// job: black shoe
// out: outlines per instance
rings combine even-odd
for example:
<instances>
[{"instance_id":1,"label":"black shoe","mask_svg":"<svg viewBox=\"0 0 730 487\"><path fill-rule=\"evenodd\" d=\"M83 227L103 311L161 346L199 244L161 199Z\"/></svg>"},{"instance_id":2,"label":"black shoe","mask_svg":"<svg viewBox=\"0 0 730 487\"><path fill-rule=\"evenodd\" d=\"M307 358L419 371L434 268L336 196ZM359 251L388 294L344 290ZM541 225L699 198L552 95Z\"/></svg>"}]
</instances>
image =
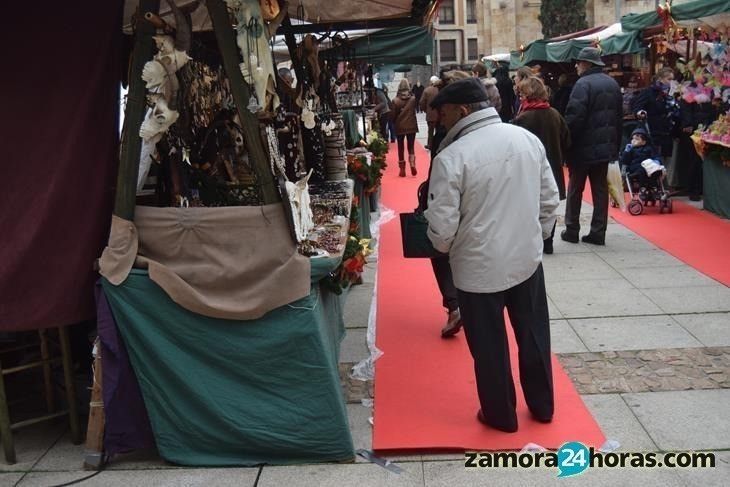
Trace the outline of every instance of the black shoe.
<instances>
[{"instance_id":1,"label":"black shoe","mask_svg":"<svg viewBox=\"0 0 730 487\"><path fill-rule=\"evenodd\" d=\"M515 425L505 426L499 426L489 423L484 416L480 408L477 414L477 418L479 422L485 425L503 432L509 433L513 433L517 431L518 427L515 421Z\"/></svg>"},{"instance_id":2,"label":"black shoe","mask_svg":"<svg viewBox=\"0 0 730 487\"><path fill-rule=\"evenodd\" d=\"M553 254L553 242L552 238L548 238L550 239L543 240L543 254Z\"/></svg>"},{"instance_id":3,"label":"black shoe","mask_svg":"<svg viewBox=\"0 0 730 487\"><path fill-rule=\"evenodd\" d=\"M583 236L581 240L586 243L589 243L594 245L598 245L602 246L605 245L605 238L603 237L599 237L593 234L588 234L584 236Z\"/></svg>"},{"instance_id":4,"label":"black shoe","mask_svg":"<svg viewBox=\"0 0 730 487\"><path fill-rule=\"evenodd\" d=\"M560 235L561 239L567 242L574 243L578 243L579 241L578 235L573 234L568 232L568 230L567 229L562 231Z\"/></svg>"},{"instance_id":5,"label":"black shoe","mask_svg":"<svg viewBox=\"0 0 730 487\"><path fill-rule=\"evenodd\" d=\"M534 413L531 413L532 418L536 421L545 424L551 423L553 418L551 417L553 416L544 416L538 415Z\"/></svg>"}]
</instances>

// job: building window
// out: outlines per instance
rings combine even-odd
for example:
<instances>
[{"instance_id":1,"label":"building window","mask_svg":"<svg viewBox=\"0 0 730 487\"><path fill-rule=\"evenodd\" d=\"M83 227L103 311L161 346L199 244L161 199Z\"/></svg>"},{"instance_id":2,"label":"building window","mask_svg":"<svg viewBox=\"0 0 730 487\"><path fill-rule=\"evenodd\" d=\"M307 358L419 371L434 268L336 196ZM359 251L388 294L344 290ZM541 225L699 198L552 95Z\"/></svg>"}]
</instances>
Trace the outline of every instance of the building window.
<instances>
[{"instance_id":1,"label":"building window","mask_svg":"<svg viewBox=\"0 0 730 487\"><path fill-rule=\"evenodd\" d=\"M456 40L439 40L440 62L454 62L457 60L456 53Z\"/></svg>"},{"instance_id":2,"label":"building window","mask_svg":"<svg viewBox=\"0 0 730 487\"><path fill-rule=\"evenodd\" d=\"M466 0L466 8L467 24L473 24L477 23L477 13L476 0Z\"/></svg>"},{"instance_id":3,"label":"building window","mask_svg":"<svg viewBox=\"0 0 730 487\"><path fill-rule=\"evenodd\" d=\"M440 24L455 24L455 17L454 0L443 0L441 4L438 18Z\"/></svg>"},{"instance_id":4,"label":"building window","mask_svg":"<svg viewBox=\"0 0 730 487\"><path fill-rule=\"evenodd\" d=\"M470 38L467 42L468 42L468 50L467 48L468 55L468 59L472 60L478 58L478 39L474 38Z\"/></svg>"}]
</instances>

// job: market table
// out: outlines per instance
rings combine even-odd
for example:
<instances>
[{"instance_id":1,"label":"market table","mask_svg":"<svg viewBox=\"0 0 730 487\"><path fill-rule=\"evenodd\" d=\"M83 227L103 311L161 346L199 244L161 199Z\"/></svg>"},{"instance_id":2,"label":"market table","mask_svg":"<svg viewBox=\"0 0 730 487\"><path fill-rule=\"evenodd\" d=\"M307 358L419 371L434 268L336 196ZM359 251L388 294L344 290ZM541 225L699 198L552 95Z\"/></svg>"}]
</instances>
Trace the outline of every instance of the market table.
<instances>
[{"instance_id":1,"label":"market table","mask_svg":"<svg viewBox=\"0 0 730 487\"><path fill-rule=\"evenodd\" d=\"M121 383L118 359L127 353L139 385L159 453L164 459L178 464L200 466L247 466L265 463L278 464L351 460L354 452L338 370L339 346L345 332L342 312L347 291L337 296L320 283L339 264L340 258L311 259L311 293L304 298L276 309L256 320L240 321L210 318L192 313L175 304L161 288L151 281L145 270L134 269L121 285L115 287L102 278L103 296L108 302L113 318L99 315L100 322L115 323L126 347L126 353L107 353L120 345L114 342L114 333L102 333L105 409L107 413L106 451L121 451L117 442L138 425L113 425L114 418L134 409L128 387L123 395L106 386ZM109 371L118 377L107 377Z\"/></svg>"},{"instance_id":2,"label":"market table","mask_svg":"<svg viewBox=\"0 0 730 487\"><path fill-rule=\"evenodd\" d=\"M703 191L704 209L712 212L724 218L730 218L730 167L724 165L719 153L717 152L710 152L703 157Z\"/></svg>"}]
</instances>

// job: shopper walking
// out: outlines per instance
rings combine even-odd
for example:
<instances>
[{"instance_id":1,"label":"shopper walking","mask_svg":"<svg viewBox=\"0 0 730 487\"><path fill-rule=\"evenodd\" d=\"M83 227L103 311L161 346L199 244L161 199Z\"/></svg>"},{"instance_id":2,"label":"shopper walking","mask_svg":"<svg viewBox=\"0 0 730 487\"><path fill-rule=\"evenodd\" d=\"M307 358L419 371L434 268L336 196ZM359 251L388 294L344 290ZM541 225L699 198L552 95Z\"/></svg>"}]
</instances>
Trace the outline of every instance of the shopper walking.
<instances>
[{"instance_id":1,"label":"shopper walking","mask_svg":"<svg viewBox=\"0 0 730 487\"><path fill-rule=\"evenodd\" d=\"M436 76L432 76L430 79L430 85L425 88L419 104L421 111L426 112L426 120L428 127L428 135L426 149L433 150L432 142L438 119L438 111L430 107L430 104L438 93L439 90L440 78Z\"/></svg>"},{"instance_id":2,"label":"shopper walking","mask_svg":"<svg viewBox=\"0 0 730 487\"><path fill-rule=\"evenodd\" d=\"M515 432L518 428L515 388L511 370L504 316L506 307L519 349L519 375L526 402L535 420L550 423L554 410L553 387L550 348L550 327L542 264L542 240L549 235L556 218L558 192L543 146L535 136L522 128L502 123L496 110L488 105L486 90L475 78L452 82L441 91L431 105L439 108L441 123L449 130L434 161L429 192L429 206L425 213L429 225L427 234L436 249L449 254L468 346L474 361L478 395L481 407L477 415L479 422L505 432Z\"/></svg>"},{"instance_id":3,"label":"shopper walking","mask_svg":"<svg viewBox=\"0 0 730 487\"><path fill-rule=\"evenodd\" d=\"M538 137L545 148L546 152L558 190L560 200L565 199L565 185L563 173L563 166L567 152L570 146L570 132L565 121L558 111L550 106L548 102L548 93L542 80L536 77L524 79L517 88L521 98L521 113L514 119L513 123L526 129ZM553 254L553 241L555 226L553 226L550 236L543 241L543 254Z\"/></svg>"},{"instance_id":4,"label":"shopper walking","mask_svg":"<svg viewBox=\"0 0 730 487\"><path fill-rule=\"evenodd\" d=\"M399 167L399 177L406 177L405 164L405 155L404 142L407 141L410 170L413 176L417 175L415 151L415 138L418 128L416 114L416 99L411 92L410 86L407 79L402 79L400 82L397 96L393 102L393 116L398 147Z\"/></svg>"},{"instance_id":5,"label":"shopper walking","mask_svg":"<svg viewBox=\"0 0 730 487\"><path fill-rule=\"evenodd\" d=\"M608 163L617 158L620 149L623 105L619 85L609 76L603 73L602 69L605 65L600 57L600 52L597 48L587 47L581 50L577 58L576 67L579 78L572 91L566 110L565 119L571 132L571 147L568 158L569 178L565 217L566 228L560 235L563 240L573 243L578 243L580 229L579 216L586 180L590 180L593 203L593 212L590 233L582 237L583 242L604 246L608 219L608 190L607 177Z\"/></svg>"}]
</instances>

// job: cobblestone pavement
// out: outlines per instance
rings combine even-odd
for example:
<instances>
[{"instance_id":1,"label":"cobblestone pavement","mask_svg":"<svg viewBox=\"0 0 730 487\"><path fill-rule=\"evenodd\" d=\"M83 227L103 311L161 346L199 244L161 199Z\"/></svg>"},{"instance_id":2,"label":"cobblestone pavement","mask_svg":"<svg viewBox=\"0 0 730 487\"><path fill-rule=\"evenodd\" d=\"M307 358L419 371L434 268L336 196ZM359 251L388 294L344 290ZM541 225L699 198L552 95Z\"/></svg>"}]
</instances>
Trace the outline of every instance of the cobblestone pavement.
<instances>
[{"instance_id":1,"label":"cobblestone pavement","mask_svg":"<svg viewBox=\"0 0 730 487\"><path fill-rule=\"evenodd\" d=\"M730 347L707 347L703 348L682 348L649 350L615 351L558 354L559 361L573 381L577 390L581 394L675 391L698 389L717 389L730 388Z\"/></svg>"}]
</instances>

